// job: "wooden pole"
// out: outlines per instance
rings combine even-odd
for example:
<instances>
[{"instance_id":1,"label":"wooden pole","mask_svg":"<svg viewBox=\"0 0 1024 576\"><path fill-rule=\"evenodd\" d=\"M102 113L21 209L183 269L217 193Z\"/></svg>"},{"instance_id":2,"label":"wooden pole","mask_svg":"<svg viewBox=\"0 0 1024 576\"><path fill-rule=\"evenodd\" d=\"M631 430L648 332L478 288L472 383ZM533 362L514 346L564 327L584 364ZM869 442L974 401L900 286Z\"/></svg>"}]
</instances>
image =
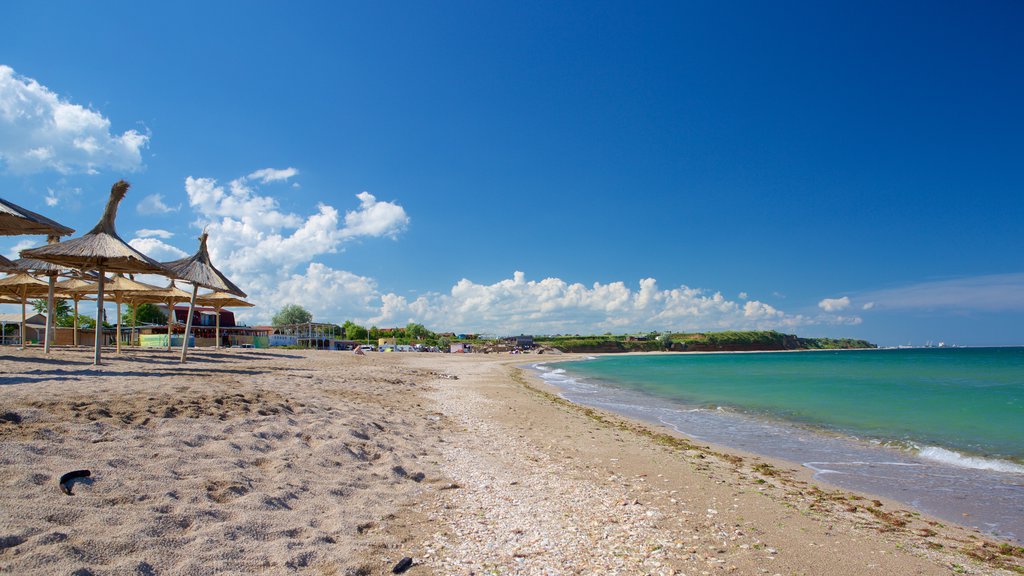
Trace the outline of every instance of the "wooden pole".
<instances>
[{"instance_id":1,"label":"wooden pole","mask_svg":"<svg viewBox=\"0 0 1024 576\"><path fill-rule=\"evenodd\" d=\"M74 345L77 348L79 345L79 322L78 320L79 306L78 306L80 298L76 295L74 299L73 337Z\"/></svg>"},{"instance_id":2,"label":"wooden pole","mask_svg":"<svg viewBox=\"0 0 1024 576\"><path fill-rule=\"evenodd\" d=\"M215 306L214 308L216 313L216 327L215 331L216 343L216 349L219 349L221 344L220 331L220 314L221 308Z\"/></svg>"},{"instance_id":3,"label":"wooden pole","mask_svg":"<svg viewBox=\"0 0 1024 576\"><path fill-rule=\"evenodd\" d=\"M117 317L116 332L116 354L120 354L121 350L121 314L122 296L122 292L119 291L115 293L116 313Z\"/></svg>"},{"instance_id":4,"label":"wooden pole","mask_svg":"<svg viewBox=\"0 0 1024 576\"><path fill-rule=\"evenodd\" d=\"M167 347L167 351L171 352L172 325L175 315L175 303L172 299L167 302L168 306Z\"/></svg>"},{"instance_id":5,"label":"wooden pole","mask_svg":"<svg viewBox=\"0 0 1024 576\"><path fill-rule=\"evenodd\" d=\"M190 302L182 348L180 363L185 363L186 361L188 342L188 337L191 330L192 320L195 303L199 286L196 284L193 285L193 291Z\"/></svg>"},{"instance_id":6,"label":"wooden pole","mask_svg":"<svg viewBox=\"0 0 1024 576\"><path fill-rule=\"evenodd\" d=\"M21 351L26 349L25 337L26 333L26 313L27 297L23 291L22 300L22 309L21 332Z\"/></svg>"},{"instance_id":7,"label":"wooden pole","mask_svg":"<svg viewBox=\"0 0 1024 576\"><path fill-rule=\"evenodd\" d=\"M97 302L97 310L94 337L94 365L101 365L102 331L102 324L104 301L103 296L105 273L102 264L98 269Z\"/></svg>"},{"instance_id":8,"label":"wooden pole","mask_svg":"<svg viewBox=\"0 0 1024 576\"><path fill-rule=\"evenodd\" d=\"M51 273L49 277L47 304L46 332L44 346L44 352L48 354L50 351L51 340L52 336L51 331L55 331L54 320L55 313L54 308L54 296L56 273Z\"/></svg>"}]
</instances>

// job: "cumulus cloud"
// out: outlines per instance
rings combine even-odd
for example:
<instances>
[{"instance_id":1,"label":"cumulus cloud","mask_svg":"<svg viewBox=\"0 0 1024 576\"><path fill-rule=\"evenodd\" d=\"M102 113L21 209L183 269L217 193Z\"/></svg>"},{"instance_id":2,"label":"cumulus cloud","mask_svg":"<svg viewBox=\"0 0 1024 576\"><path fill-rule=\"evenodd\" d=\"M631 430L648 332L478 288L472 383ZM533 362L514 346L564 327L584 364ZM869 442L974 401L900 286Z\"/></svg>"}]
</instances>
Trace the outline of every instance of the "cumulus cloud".
<instances>
[{"instance_id":1,"label":"cumulus cloud","mask_svg":"<svg viewBox=\"0 0 1024 576\"><path fill-rule=\"evenodd\" d=\"M356 317L367 318L378 313L380 297L372 280L346 271L336 270L315 261L316 257L341 251L345 243L364 237L395 237L407 226L409 219L402 207L395 202L380 201L368 192L357 194L358 208L341 213L337 208L323 203L317 204L313 213L300 214L284 211L274 197L260 191L260 183L284 180L298 173L294 168L282 170L266 169L256 171L223 184L212 178L188 177L184 183L189 205L197 218L194 224L207 230L210 235L208 247L216 265L250 294L250 300L262 308L244 313L252 320L265 321L282 302L291 302L305 306L312 312L332 310L331 318L343 311Z\"/></svg>"},{"instance_id":2,"label":"cumulus cloud","mask_svg":"<svg viewBox=\"0 0 1024 576\"><path fill-rule=\"evenodd\" d=\"M822 300L818 303L818 307L827 312L838 312L850 307L851 302L849 297L843 296L845 297L831 299L827 298Z\"/></svg>"},{"instance_id":3,"label":"cumulus cloud","mask_svg":"<svg viewBox=\"0 0 1024 576\"><path fill-rule=\"evenodd\" d=\"M357 195L361 202L360 209L355 211L347 211L345 217L345 228L342 233L346 237L366 236L379 237L384 236L393 238L407 227L410 220L401 206L391 202L378 202L374 195L364 191Z\"/></svg>"},{"instance_id":4,"label":"cumulus cloud","mask_svg":"<svg viewBox=\"0 0 1024 576\"><path fill-rule=\"evenodd\" d=\"M0 158L9 171L16 174L29 174L52 170L63 174L80 173L94 174L105 168L121 171L135 171L142 167L141 151L147 144L150 136L131 130L112 135L110 121L98 112L66 101L34 79L18 76L10 66L0 65Z\"/></svg>"},{"instance_id":5,"label":"cumulus cloud","mask_svg":"<svg viewBox=\"0 0 1024 576\"><path fill-rule=\"evenodd\" d=\"M137 212L141 214L160 214L174 212L180 210L181 206L171 207L167 205L163 202L163 195L159 194L150 194L140 200L136 207Z\"/></svg>"},{"instance_id":6,"label":"cumulus cloud","mask_svg":"<svg viewBox=\"0 0 1024 576\"><path fill-rule=\"evenodd\" d=\"M285 181L298 174L298 170L290 167L285 169L276 169L268 168L257 170L249 174L247 178L257 180L264 184L277 181Z\"/></svg>"},{"instance_id":7,"label":"cumulus cloud","mask_svg":"<svg viewBox=\"0 0 1024 576\"><path fill-rule=\"evenodd\" d=\"M137 238L148 238L153 237L165 239L169 239L173 237L174 233L165 230L155 229L138 229L135 234Z\"/></svg>"},{"instance_id":8,"label":"cumulus cloud","mask_svg":"<svg viewBox=\"0 0 1024 576\"><path fill-rule=\"evenodd\" d=\"M54 190L48 188L46 197L44 198L45 202L48 207L53 207L57 206L59 202L59 198L55 194Z\"/></svg>"},{"instance_id":9,"label":"cumulus cloud","mask_svg":"<svg viewBox=\"0 0 1024 576\"><path fill-rule=\"evenodd\" d=\"M149 257L161 262L176 260L188 256L189 254L178 248L153 237L138 237L127 241L130 245Z\"/></svg>"},{"instance_id":10,"label":"cumulus cloud","mask_svg":"<svg viewBox=\"0 0 1024 576\"><path fill-rule=\"evenodd\" d=\"M20 251L40 246L43 244L37 240L22 239L17 242L5 255L7 258L12 260L20 258Z\"/></svg>"},{"instance_id":11,"label":"cumulus cloud","mask_svg":"<svg viewBox=\"0 0 1024 576\"><path fill-rule=\"evenodd\" d=\"M866 310L864 311L870 310L874 308L875 304L874 302L868 302L862 305L862 310Z\"/></svg>"},{"instance_id":12,"label":"cumulus cloud","mask_svg":"<svg viewBox=\"0 0 1024 576\"><path fill-rule=\"evenodd\" d=\"M380 295L380 313L369 320L379 325L401 325L413 320L442 329L451 329L508 334L522 332L547 333L590 333L607 331L765 329L787 328L814 321L801 315L790 315L767 304L754 300L741 303L724 298L721 293L683 286L661 290L653 278L642 279L634 289L621 282L585 284L567 282L561 279L527 280L524 273L516 271L512 277L492 284L480 284L467 279L460 280L445 294L429 294L410 299L393 293Z\"/></svg>"}]
</instances>

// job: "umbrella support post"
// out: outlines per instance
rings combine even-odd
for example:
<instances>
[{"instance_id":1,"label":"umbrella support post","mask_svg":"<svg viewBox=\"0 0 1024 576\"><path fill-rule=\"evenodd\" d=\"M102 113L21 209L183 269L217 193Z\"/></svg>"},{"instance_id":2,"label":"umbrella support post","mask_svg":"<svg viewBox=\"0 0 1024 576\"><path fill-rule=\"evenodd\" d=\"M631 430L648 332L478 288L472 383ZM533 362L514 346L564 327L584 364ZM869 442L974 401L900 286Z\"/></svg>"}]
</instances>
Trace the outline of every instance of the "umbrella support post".
<instances>
[{"instance_id":1,"label":"umbrella support post","mask_svg":"<svg viewBox=\"0 0 1024 576\"><path fill-rule=\"evenodd\" d=\"M104 285L104 270L102 265L97 270L98 274L97 289L97 312L94 333L94 365L101 365L101 357L102 337L103 323L102 323L104 303L103 293Z\"/></svg>"},{"instance_id":2,"label":"umbrella support post","mask_svg":"<svg viewBox=\"0 0 1024 576\"><path fill-rule=\"evenodd\" d=\"M22 299L22 311L21 330L20 334L21 344L20 350L25 350L26 348L25 340L26 332L26 312L27 298L23 296Z\"/></svg>"},{"instance_id":3,"label":"umbrella support post","mask_svg":"<svg viewBox=\"0 0 1024 576\"><path fill-rule=\"evenodd\" d=\"M121 337L122 333L121 328L121 292L116 292L116 313L117 317L116 332L116 337L115 354L121 354Z\"/></svg>"},{"instance_id":4,"label":"umbrella support post","mask_svg":"<svg viewBox=\"0 0 1024 576\"><path fill-rule=\"evenodd\" d=\"M47 301L46 335L44 345L44 352L48 354L50 351L51 343L55 330L54 320L55 316L54 307L54 293L56 277L53 273L49 277L49 281Z\"/></svg>"},{"instance_id":5,"label":"umbrella support post","mask_svg":"<svg viewBox=\"0 0 1024 576\"><path fill-rule=\"evenodd\" d=\"M74 331L73 336L74 346L76 349L79 345L79 320L78 316L79 310L78 304L80 299L76 298L74 300L74 324L73 329Z\"/></svg>"},{"instance_id":6,"label":"umbrella support post","mask_svg":"<svg viewBox=\"0 0 1024 576\"><path fill-rule=\"evenodd\" d=\"M185 333L183 339L182 349L180 363L185 363L186 361L188 342L188 337L191 330L193 313L198 290L198 284L193 284L193 291L190 302L188 314L186 321Z\"/></svg>"}]
</instances>

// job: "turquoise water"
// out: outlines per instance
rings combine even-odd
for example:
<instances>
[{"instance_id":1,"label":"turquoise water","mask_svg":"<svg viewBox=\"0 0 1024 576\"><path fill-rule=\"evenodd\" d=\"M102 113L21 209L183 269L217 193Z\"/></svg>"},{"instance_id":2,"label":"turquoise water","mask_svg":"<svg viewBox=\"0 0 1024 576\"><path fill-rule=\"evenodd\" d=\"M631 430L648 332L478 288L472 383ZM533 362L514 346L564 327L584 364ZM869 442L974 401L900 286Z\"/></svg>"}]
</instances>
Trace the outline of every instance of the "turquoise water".
<instances>
[{"instance_id":1,"label":"turquoise water","mask_svg":"<svg viewBox=\"0 0 1024 576\"><path fill-rule=\"evenodd\" d=\"M591 361L560 364L573 374L690 406L716 407L818 427L864 439L921 448L932 447L955 451L960 455L1024 463L1024 348L981 348L826 351L791 353L644 355L605 356Z\"/></svg>"}]
</instances>

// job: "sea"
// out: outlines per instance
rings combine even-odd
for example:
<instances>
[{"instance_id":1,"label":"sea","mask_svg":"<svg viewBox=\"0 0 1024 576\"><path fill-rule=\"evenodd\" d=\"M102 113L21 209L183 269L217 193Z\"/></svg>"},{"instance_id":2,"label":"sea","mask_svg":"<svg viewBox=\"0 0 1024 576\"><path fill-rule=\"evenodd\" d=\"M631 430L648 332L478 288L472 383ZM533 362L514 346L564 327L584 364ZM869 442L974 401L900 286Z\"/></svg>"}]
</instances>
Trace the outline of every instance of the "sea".
<instances>
[{"instance_id":1,"label":"sea","mask_svg":"<svg viewBox=\"0 0 1024 576\"><path fill-rule=\"evenodd\" d=\"M692 439L794 462L811 470L817 479L836 486L891 498L938 517L1013 541L1024 542L1024 347L994 348L935 348L745 353L630 354L590 357L585 360L534 364L537 375L558 388L565 399L671 428Z\"/></svg>"}]
</instances>

